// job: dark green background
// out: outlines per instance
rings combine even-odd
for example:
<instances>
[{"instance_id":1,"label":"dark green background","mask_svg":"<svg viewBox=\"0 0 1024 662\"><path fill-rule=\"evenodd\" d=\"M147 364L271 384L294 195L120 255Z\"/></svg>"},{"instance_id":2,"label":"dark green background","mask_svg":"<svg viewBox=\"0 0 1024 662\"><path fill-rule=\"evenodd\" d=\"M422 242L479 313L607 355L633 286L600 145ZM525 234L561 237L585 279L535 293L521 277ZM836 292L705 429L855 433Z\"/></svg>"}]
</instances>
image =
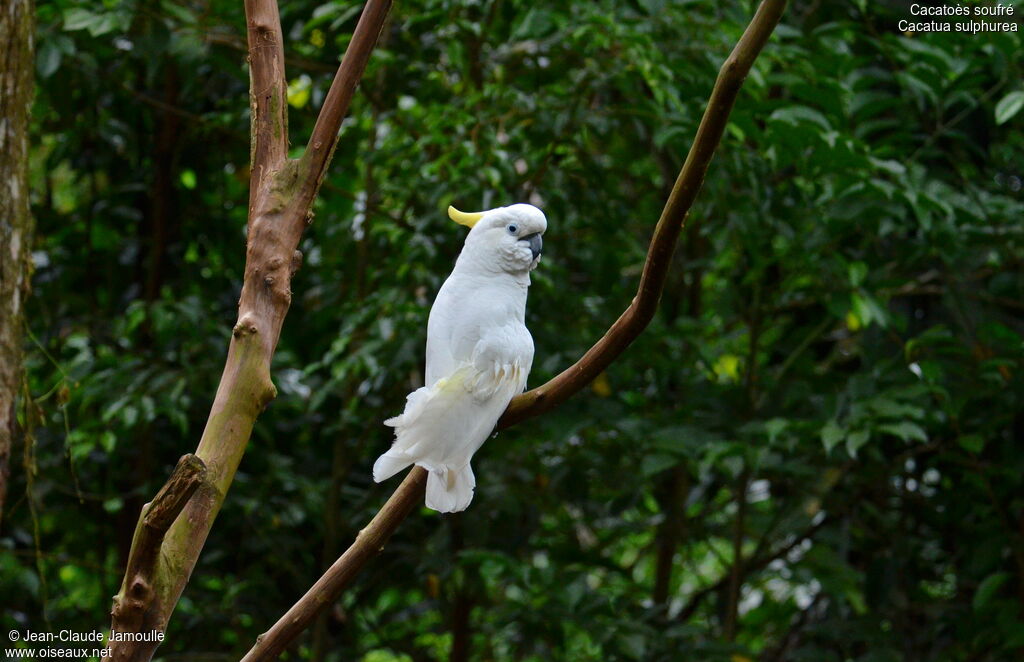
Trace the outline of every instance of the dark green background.
<instances>
[{"instance_id":1,"label":"dark green background","mask_svg":"<svg viewBox=\"0 0 1024 662\"><path fill-rule=\"evenodd\" d=\"M293 660L448 660L454 639L468 638L472 660L990 661L1018 659L1024 649L1024 417L1023 47L1021 33L901 35L895 28L909 4L861 2L793 2L750 74L680 244L659 313L646 333L592 386L553 412L499 434L476 457L478 489L471 508L457 518L417 511L331 612L287 657ZM405 394L419 383L428 306L459 250L463 234L442 212L449 202L468 210L534 200L549 216L545 258L534 278L527 319L538 346L531 387L575 361L631 301L653 224L690 143L719 66L753 12L751 2L637 1L416 0L397 3L350 113L303 248L305 258L272 372L280 395L259 421L240 471L158 654L164 660L236 660L348 544L398 483L372 484L369 467L390 441L382 420L400 411ZM224 359L242 277L248 158L248 86L241 1L40 1L32 179L38 230L26 357L30 400L19 414L31 434L14 451L13 482L0 533L2 628L95 630L105 627L138 510L200 436ZM361 4L292 0L282 4L294 145L303 146ZM655 572L658 555L672 560L669 582Z\"/></svg>"}]
</instances>

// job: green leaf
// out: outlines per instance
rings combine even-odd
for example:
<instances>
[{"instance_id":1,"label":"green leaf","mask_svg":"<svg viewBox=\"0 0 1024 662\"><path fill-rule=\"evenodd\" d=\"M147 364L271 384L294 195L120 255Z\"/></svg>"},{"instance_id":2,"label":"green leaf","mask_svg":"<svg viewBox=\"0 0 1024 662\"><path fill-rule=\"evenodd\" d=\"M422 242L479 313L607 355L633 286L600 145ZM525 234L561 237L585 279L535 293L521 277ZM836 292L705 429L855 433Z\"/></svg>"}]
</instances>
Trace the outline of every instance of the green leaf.
<instances>
[{"instance_id":1,"label":"green leaf","mask_svg":"<svg viewBox=\"0 0 1024 662\"><path fill-rule=\"evenodd\" d=\"M162 9L182 23L188 25L192 25L196 23L196 17L192 11L181 4L168 0L164 0L160 3Z\"/></svg>"},{"instance_id":2,"label":"green leaf","mask_svg":"<svg viewBox=\"0 0 1024 662\"><path fill-rule=\"evenodd\" d=\"M191 190L195 189L197 182L197 177L195 172L190 169L184 169L180 175L180 182L186 189Z\"/></svg>"},{"instance_id":3,"label":"green leaf","mask_svg":"<svg viewBox=\"0 0 1024 662\"><path fill-rule=\"evenodd\" d=\"M287 89L287 100L288 104L296 108L302 108L309 102L311 94L312 84L311 78L307 75L303 75L289 82Z\"/></svg>"},{"instance_id":4,"label":"green leaf","mask_svg":"<svg viewBox=\"0 0 1024 662\"><path fill-rule=\"evenodd\" d=\"M849 264L848 267L848 276L852 287L860 287L863 283L868 272L868 266L863 262L857 261Z\"/></svg>"},{"instance_id":5,"label":"green leaf","mask_svg":"<svg viewBox=\"0 0 1024 662\"><path fill-rule=\"evenodd\" d=\"M834 420L830 420L821 430L821 439L826 452L830 453L833 448L845 437L845 431Z\"/></svg>"},{"instance_id":6,"label":"green leaf","mask_svg":"<svg viewBox=\"0 0 1024 662\"><path fill-rule=\"evenodd\" d=\"M644 637L640 634L634 633L624 634L619 636L619 643L627 655L633 659L644 659L645 643Z\"/></svg>"},{"instance_id":7,"label":"green leaf","mask_svg":"<svg viewBox=\"0 0 1024 662\"><path fill-rule=\"evenodd\" d=\"M858 430L850 433L846 438L846 448L852 458L857 456L857 452L870 438L870 431L866 430Z\"/></svg>"},{"instance_id":8,"label":"green leaf","mask_svg":"<svg viewBox=\"0 0 1024 662\"><path fill-rule=\"evenodd\" d=\"M991 574L981 582L976 592L972 601L972 605L975 610L980 610L987 606L1001 587L1009 578L1010 574L1006 572L997 572Z\"/></svg>"},{"instance_id":9,"label":"green leaf","mask_svg":"<svg viewBox=\"0 0 1024 662\"><path fill-rule=\"evenodd\" d=\"M405 654L397 654L388 649L378 649L369 651L362 659L362 662L405 662L412 659Z\"/></svg>"},{"instance_id":10,"label":"green leaf","mask_svg":"<svg viewBox=\"0 0 1024 662\"><path fill-rule=\"evenodd\" d=\"M982 452L987 441L981 435L973 434L968 435L961 435L957 440L958 444L967 451L976 454Z\"/></svg>"},{"instance_id":11,"label":"green leaf","mask_svg":"<svg viewBox=\"0 0 1024 662\"><path fill-rule=\"evenodd\" d=\"M906 168L900 161L872 158L869 162L877 168L888 173L889 174L898 177L906 174Z\"/></svg>"},{"instance_id":12,"label":"green leaf","mask_svg":"<svg viewBox=\"0 0 1024 662\"><path fill-rule=\"evenodd\" d=\"M779 418L774 418L764 422L764 429L769 438L769 443L774 443L780 434L789 427L789 422L787 419Z\"/></svg>"},{"instance_id":13,"label":"green leaf","mask_svg":"<svg viewBox=\"0 0 1024 662\"><path fill-rule=\"evenodd\" d=\"M925 412L922 408L907 404L902 403L883 397L879 397L870 401L868 405L879 417L893 419L903 419L908 418L920 420L925 416Z\"/></svg>"},{"instance_id":14,"label":"green leaf","mask_svg":"<svg viewBox=\"0 0 1024 662\"><path fill-rule=\"evenodd\" d=\"M846 590L845 595L850 605L858 615L863 615L867 613L868 609L863 595L861 591L854 587L851 587Z\"/></svg>"},{"instance_id":15,"label":"green leaf","mask_svg":"<svg viewBox=\"0 0 1024 662\"><path fill-rule=\"evenodd\" d=\"M40 44L36 59L36 66L38 74L41 78L47 78L57 71L61 62L62 54L59 46L52 40L45 40Z\"/></svg>"},{"instance_id":16,"label":"green leaf","mask_svg":"<svg viewBox=\"0 0 1024 662\"><path fill-rule=\"evenodd\" d=\"M98 37L124 27L128 20L125 16L119 16L114 13L107 13L99 14L80 8L68 9L64 14L64 26L67 31L82 30L87 30L91 36Z\"/></svg>"},{"instance_id":17,"label":"green leaf","mask_svg":"<svg viewBox=\"0 0 1024 662\"><path fill-rule=\"evenodd\" d=\"M103 503L104 510L109 513L117 513L124 507L124 500L118 497L114 497L106 500Z\"/></svg>"},{"instance_id":18,"label":"green leaf","mask_svg":"<svg viewBox=\"0 0 1024 662\"><path fill-rule=\"evenodd\" d=\"M1024 91L1018 90L1008 94L997 103L995 110L995 120L997 125L1003 124L1013 118L1024 106Z\"/></svg>"},{"instance_id":19,"label":"green leaf","mask_svg":"<svg viewBox=\"0 0 1024 662\"><path fill-rule=\"evenodd\" d=\"M868 326L873 322L877 323L884 328L887 326L888 318L888 313L879 303L875 298L863 291L852 293L851 300L851 305L854 313L864 327Z\"/></svg>"},{"instance_id":20,"label":"green leaf","mask_svg":"<svg viewBox=\"0 0 1024 662\"><path fill-rule=\"evenodd\" d=\"M116 437L113 432L108 430L103 432L100 436L100 444L104 451L108 454L112 453L116 445Z\"/></svg>"},{"instance_id":21,"label":"green leaf","mask_svg":"<svg viewBox=\"0 0 1024 662\"><path fill-rule=\"evenodd\" d=\"M69 31L87 29L99 21L99 16L87 10L79 8L73 8L66 11L64 15L64 28Z\"/></svg>"},{"instance_id":22,"label":"green leaf","mask_svg":"<svg viewBox=\"0 0 1024 662\"><path fill-rule=\"evenodd\" d=\"M641 464L641 468L643 475L647 477L652 476L674 466L679 463L679 459L673 456L664 454L649 455L644 457Z\"/></svg>"},{"instance_id":23,"label":"green leaf","mask_svg":"<svg viewBox=\"0 0 1024 662\"><path fill-rule=\"evenodd\" d=\"M916 440L922 442L927 442L927 434L918 424L908 421L904 421L896 424L886 424L879 426L878 430L890 433L904 441Z\"/></svg>"},{"instance_id":24,"label":"green leaf","mask_svg":"<svg viewBox=\"0 0 1024 662\"><path fill-rule=\"evenodd\" d=\"M553 13L546 9L542 9L535 7L530 9L517 27L513 30L512 39L516 40L532 38L537 38L545 35L555 27L551 17Z\"/></svg>"},{"instance_id":25,"label":"green leaf","mask_svg":"<svg viewBox=\"0 0 1024 662\"><path fill-rule=\"evenodd\" d=\"M833 130L825 115L814 109L806 106L792 106L778 109L772 113L769 119L783 122L796 126L807 123L815 124L825 131Z\"/></svg>"}]
</instances>

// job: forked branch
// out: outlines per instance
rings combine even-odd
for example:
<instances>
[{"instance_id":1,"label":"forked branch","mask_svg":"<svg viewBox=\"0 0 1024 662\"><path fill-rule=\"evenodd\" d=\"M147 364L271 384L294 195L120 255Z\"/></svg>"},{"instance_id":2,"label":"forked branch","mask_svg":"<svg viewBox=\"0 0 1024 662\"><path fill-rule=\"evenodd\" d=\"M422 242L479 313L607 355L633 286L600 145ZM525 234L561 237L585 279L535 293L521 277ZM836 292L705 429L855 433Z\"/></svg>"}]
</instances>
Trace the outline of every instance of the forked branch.
<instances>
[{"instance_id":1,"label":"forked branch","mask_svg":"<svg viewBox=\"0 0 1024 662\"><path fill-rule=\"evenodd\" d=\"M134 534L127 567L121 589L115 598L112 613L112 630L120 632L137 632L142 626L145 614L155 588L155 578L159 552L167 531L201 484L206 475L206 467L202 460L192 454L182 456L165 484L150 503L144 506Z\"/></svg>"},{"instance_id":2,"label":"forked branch","mask_svg":"<svg viewBox=\"0 0 1024 662\"><path fill-rule=\"evenodd\" d=\"M153 507L142 513L121 594L115 601L112 626L119 631L141 633L163 632L197 561L243 455L256 418L277 393L270 379L270 365L291 300L291 279L301 262L298 245L310 217L310 209L336 144L339 129L391 5L391 0L368 0L314 129L309 147L301 159L288 159L287 93L281 24L276 0L245 0L251 84L251 169L245 275L225 366L204 432L193 460L206 468L205 475L195 474L189 487L191 498L171 501L175 518L163 516L173 510ZM144 662L150 660L159 642L151 636L142 641L110 642L105 659Z\"/></svg>"},{"instance_id":3,"label":"forked branch","mask_svg":"<svg viewBox=\"0 0 1024 662\"><path fill-rule=\"evenodd\" d=\"M786 0L763 0L733 51L722 65L693 143L654 231L636 296L631 304L606 333L580 360L547 383L515 398L497 425L501 429L549 410L583 388L614 361L648 325L656 310L679 235L702 184L712 157L720 141L739 91L750 69L781 17ZM350 547L315 584L256 644L242 660L248 662L272 660L309 625L319 613L330 605L367 562L382 550L382 545L423 496L427 473L422 467L414 467L364 532L372 528L374 536L360 534Z\"/></svg>"}]
</instances>

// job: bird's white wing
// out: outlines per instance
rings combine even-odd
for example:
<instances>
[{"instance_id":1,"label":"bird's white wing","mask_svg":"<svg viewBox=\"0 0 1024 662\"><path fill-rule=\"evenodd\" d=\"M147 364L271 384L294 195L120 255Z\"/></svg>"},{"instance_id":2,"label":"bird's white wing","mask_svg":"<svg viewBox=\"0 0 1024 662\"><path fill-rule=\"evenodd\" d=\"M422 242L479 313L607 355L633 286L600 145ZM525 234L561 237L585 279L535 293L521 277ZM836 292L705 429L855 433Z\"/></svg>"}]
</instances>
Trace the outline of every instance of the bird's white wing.
<instances>
[{"instance_id":1,"label":"bird's white wing","mask_svg":"<svg viewBox=\"0 0 1024 662\"><path fill-rule=\"evenodd\" d=\"M474 347L471 362L473 368L471 372L472 380L466 387L477 401L484 402L511 388L504 405L516 394L524 390L532 363L534 350L532 338L524 326L520 324L511 324L494 330L482 337Z\"/></svg>"},{"instance_id":2,"label":"bird's white wing","mask_svg":"<svg viewBox=\"0 0 1024 662\"><path fill-rule=\"evenodd\" d=\"M449 377L465 363L476 363L481 357L499 364L512 361L527 352L532 358L533 348L532 341L523 323L524 301L520 301L522 290L492 283L478 277L453 274L443 284L430 311L427 336L425 385L429 385L443 378Z\"/></svg>"},{"instance_id":3,"label":"bird's white wing","mask_svg":"<svg viewBox=\"0 0 1024 662\"><path fill-rule=\"evenodd\" d=\"M442 512L462 511L470 502L475 482L469 463L473 455L493 431L494 426L513 396L523 390L533 358L533 342L526 328L518 323L497 327L482 336L475 347L470 361L461 363L452 373L410 394L403 414L384 422L397 430L393 447L378 459L374 467L374 478L378 483L414 463L429 470L426 505Z\"/></svg>"}]
</instances>

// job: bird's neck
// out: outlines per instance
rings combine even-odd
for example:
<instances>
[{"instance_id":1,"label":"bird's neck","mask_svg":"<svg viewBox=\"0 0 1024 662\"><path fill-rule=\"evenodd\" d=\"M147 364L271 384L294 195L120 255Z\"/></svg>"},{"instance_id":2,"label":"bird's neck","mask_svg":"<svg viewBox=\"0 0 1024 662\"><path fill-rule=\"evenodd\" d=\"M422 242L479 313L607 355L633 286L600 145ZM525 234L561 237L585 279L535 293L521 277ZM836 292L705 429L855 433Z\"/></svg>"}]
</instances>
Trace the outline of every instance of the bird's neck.
<instances>
[{"instance_id":1,"label":"bird's neck","mask_svg":"<svg viewBox=\"0 0 1024 662\"><path fill-rule=\"evenodd\" d=\"M529 268L521 271L509 271L502 268L492 260L482 259L471 251L464 250L457 259L453 272L467 277L492 280L497 286L509 286L526 291L531 282Z\"/></svg>"}]
</instances>

